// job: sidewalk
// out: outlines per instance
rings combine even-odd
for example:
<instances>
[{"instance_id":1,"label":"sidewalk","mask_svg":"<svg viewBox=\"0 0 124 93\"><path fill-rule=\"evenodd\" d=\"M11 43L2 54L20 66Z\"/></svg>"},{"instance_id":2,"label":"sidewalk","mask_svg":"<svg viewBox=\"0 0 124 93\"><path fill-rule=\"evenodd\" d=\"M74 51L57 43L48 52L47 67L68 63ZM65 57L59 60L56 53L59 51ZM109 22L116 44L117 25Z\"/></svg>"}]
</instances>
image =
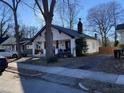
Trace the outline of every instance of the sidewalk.
<instances>
[{"instance_id":1,"label":"sidewalk","mask_svg":"<svg viewBox=\"0 0 124 93\"><path fill-rule=\"evenodd\" d=\"M97 80L105 82L113 83L117 84L121 84L124 85L124 75L110 74L111 73L99 72L91 71L87 70L73 69L61 67L51 67L39 66L27 64L17 63L10 63L9 65L10 67L14 67L19 69L23 68L22 69L34 70L36 71L43 72L53 74L61 75L70 77L82 79L85 78L90 79Z\"/></svg>"}]
</instances>

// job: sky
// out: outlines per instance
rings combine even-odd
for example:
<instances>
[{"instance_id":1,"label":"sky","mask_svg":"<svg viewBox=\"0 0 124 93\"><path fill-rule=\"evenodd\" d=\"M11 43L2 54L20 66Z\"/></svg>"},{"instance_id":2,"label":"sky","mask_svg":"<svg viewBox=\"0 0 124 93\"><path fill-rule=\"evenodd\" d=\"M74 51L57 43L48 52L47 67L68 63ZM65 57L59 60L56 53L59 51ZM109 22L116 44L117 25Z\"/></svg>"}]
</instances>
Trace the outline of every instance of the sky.
<instances>
[{"instance_id":1,"label":"sky","mask_svg":"<svg viewBox=\"0 0 124 93\"><path fill-rule=\"evenodd\" d=\"M34 11L32 11L34 10L30 8L26 5L22 3L22 5L20 6L18 11L19 15L19 20L21 24L24 24L29 26L33 26L40 27L42 25L41 20L40 18L39 20L39 17L35 15ZM86 22L84 21L86 21L86 17L89 9L99 4L111 1L113 0L79 0L80 2L81 9L78 16L82 18L82 21ZM33 2L32 1L34 0L25 0L26 3L32 7L33 7ZM124 8L124 0L115 0L118 1Z\"/></svg>"}]
</instances>

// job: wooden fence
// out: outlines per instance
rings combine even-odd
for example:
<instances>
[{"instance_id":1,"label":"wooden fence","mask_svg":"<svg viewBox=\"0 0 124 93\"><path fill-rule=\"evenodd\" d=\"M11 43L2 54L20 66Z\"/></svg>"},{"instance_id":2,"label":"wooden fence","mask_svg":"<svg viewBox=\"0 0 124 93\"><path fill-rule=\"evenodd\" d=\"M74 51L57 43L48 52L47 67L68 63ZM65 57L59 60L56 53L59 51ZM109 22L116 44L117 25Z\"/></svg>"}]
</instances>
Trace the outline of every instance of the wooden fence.
<instances>
[{"instance_id":1,"label":"wooden fence","mask_svg":"<svg viewBox=\"0 0 124 93\"><path fill-rule=\"evenodd\" d=\"M99 49L99 53L102 54L113 54L113 50L116 48L112 47L100 47Z\"/></svg>"}]
</instances>

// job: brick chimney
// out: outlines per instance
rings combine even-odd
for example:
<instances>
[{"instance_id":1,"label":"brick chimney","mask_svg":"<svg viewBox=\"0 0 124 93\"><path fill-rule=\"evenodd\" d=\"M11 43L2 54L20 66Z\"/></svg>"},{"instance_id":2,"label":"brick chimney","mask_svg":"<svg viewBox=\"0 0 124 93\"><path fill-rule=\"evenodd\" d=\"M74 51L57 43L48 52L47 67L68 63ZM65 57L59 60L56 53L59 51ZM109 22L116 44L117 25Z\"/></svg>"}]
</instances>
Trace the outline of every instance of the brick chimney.
<instances>
[{"instance_id":1,"label":"brick chimney","mask_svg":"<svg viewBox=\"0 0 124 93\"><path fill-rule=\"evenodd\" d=\"M95 32L95 36L94 36L97 40L98 37L96 33Z\"/></svg>"},{"instance_id":2,"label":"brick chimney","mask_svg":"<svg viewBox=\"0 0 124 93\"><path fill-rule=\"evenodd\" d=\"M79 21L77 27L78 25L77 29L78 27L78 31L81 35L83 32L83 25L81 21L81 18L79 18Z\"/></svg>"}]
</instances>

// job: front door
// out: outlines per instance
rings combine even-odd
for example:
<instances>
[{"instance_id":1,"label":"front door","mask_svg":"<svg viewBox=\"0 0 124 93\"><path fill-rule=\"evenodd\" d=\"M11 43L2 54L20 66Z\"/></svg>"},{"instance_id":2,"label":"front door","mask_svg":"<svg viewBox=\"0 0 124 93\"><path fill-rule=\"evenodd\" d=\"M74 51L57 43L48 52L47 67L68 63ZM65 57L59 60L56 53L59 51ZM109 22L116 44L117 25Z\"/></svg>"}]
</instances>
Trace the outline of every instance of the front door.
<instances>
[{"instance_id":1,"label":"front door","mask_svg":"<svg viewBox=\"0 0 124 93\"><path fill-rule=\"evenodd\" d=\"M70 47L70 41L65 41L65 49L69 49Z\"/></svg>"}]
</instances>

